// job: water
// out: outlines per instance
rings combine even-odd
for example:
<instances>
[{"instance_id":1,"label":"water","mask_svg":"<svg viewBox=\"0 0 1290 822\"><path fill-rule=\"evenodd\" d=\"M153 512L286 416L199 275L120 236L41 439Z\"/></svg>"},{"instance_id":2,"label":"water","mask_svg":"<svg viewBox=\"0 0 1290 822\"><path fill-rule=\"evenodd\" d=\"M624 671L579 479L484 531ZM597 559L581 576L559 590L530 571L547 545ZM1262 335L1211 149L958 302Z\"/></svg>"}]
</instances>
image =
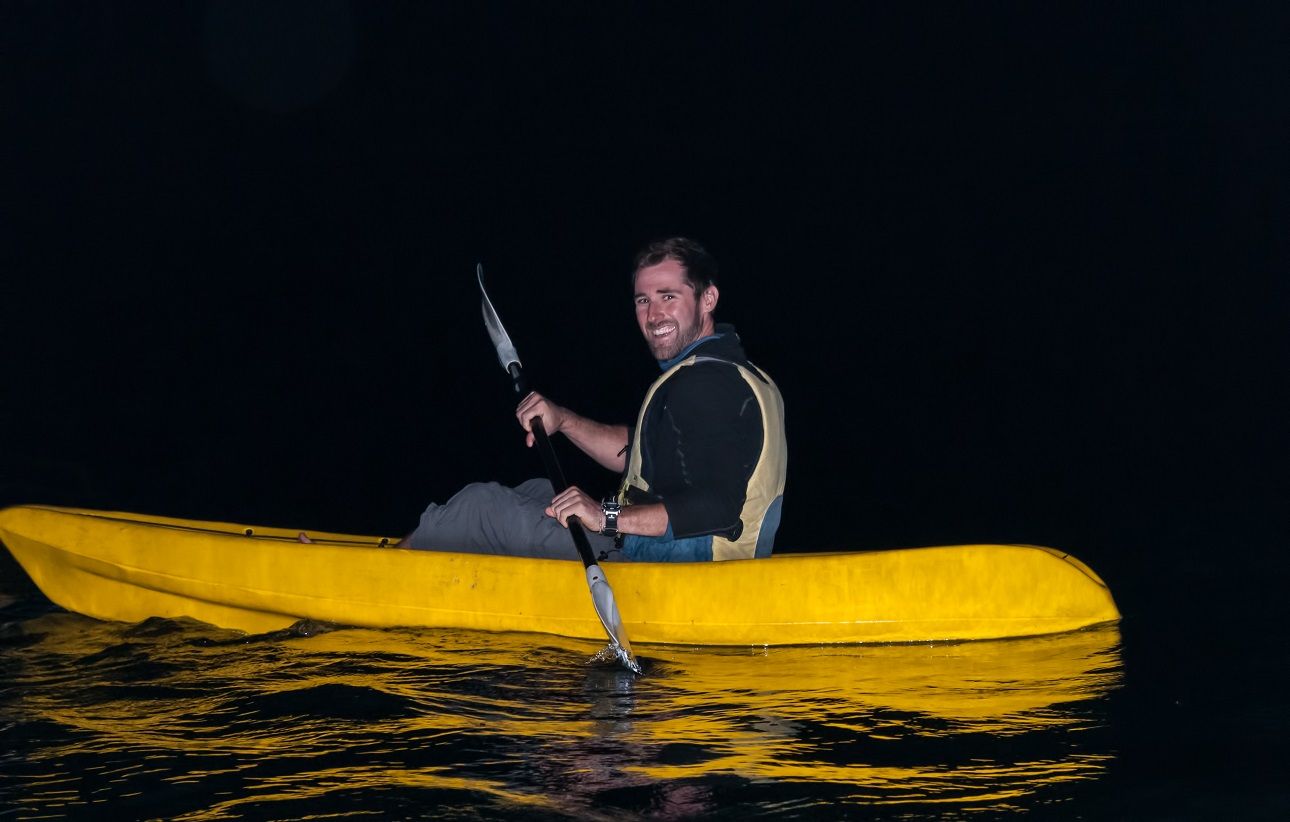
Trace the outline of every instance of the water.
<instances>
[{"instance_id":1,"label":"water","mask_svg":"<svg viewBox=\"0 0 1290 822\"><path fill-rule=\"evenodd\" d=\"M589 663L597 644L549 637L461 632L340 629L310 624L252 638L195 622L153 619L134 625L99 622L24 598L5 609L0 735L4 739L2 805L23 818L81 817L109 810L114 817L196 819L344 817L551 818L852 816L960 818L1067 806L1096 789L1116 760L1107 707L1124 682L1120 634L1115 628L1017 641L941 645L748 649L639 648L646 675Z\"/></svg>"},{"instance_id":2,"label":"water","mask_svg":"<svg viewBox=\"0 0 1290 822\"><path fill-rule=\"evenodd\" d=\"M989 819L1039 816L1062 819L1284 819L1290 809L1287 770L1286 661L1274 627L1260 634L1248 608L1239 623L1204 620L1199 588L1167 584L1153 601L1128 588L1126 619L1117 627L1011 641L898 646L713 649L637 646L644 676L592 662L600 644L538 635L418 630L368 630L304 623L285 631L249 636L191 621L153 619L132 625L96 621L54 607L23 579L0 574L0 817L32 820L88 817L194 819L408 818L486 819L767 818Z\"/></svg>"}]
</instances>

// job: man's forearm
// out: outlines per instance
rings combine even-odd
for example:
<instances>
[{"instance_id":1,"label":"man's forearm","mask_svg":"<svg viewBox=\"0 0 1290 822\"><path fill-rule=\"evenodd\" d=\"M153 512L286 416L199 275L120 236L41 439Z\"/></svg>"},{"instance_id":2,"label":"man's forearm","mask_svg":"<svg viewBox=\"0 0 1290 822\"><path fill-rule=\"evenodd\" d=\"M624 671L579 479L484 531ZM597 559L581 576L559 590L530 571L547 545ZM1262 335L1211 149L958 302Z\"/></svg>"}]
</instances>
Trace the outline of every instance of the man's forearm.
<instances>
[{"instance_id":1,"label":"man's forearm","mask_svg":"<svg viewBox=\"0 0 1290 822\"><path fill-rule=\"evenodd\" d=\"M666 509L662 503L649 503L623 506L619 516L618 530L623 533L645 536L661 536L666 532L669 521Z\"/></svg>"},{"instance_id":2,"label":"man's forearm","mask_svg":"<svg viewBox=\"0 0 1290 822\"><path fill-rule=\"evenodd\" d=\"M566 411L567 417L561 431L573 444L601 465L614 472L621 472L625 466L625 450L628 440L627 427L622 425L609 425Z\"/></svg>"}]
</instances>

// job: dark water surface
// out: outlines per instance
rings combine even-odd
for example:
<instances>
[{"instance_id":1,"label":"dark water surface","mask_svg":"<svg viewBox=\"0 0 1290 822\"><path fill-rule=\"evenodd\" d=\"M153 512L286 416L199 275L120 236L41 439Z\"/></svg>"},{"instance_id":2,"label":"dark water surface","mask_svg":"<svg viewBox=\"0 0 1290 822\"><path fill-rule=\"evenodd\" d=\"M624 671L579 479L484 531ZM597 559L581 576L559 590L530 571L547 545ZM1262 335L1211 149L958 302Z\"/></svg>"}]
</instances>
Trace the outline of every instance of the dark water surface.
<instances>
[{"instance_id":1,"label":"dark water surface","mask_svg":"<svg viewBox=\"0 0 1290 822\"><path fill-rule=\"evenodd\" d=\"M0 815L16 818L296 819L365 817L506 818L722 817L964 819L1036 814L1058 818L1243 818L1278 818L1290 805L1278 774L1285 763L1285 714L1273 676L1284 667L1270 654L1265 677L1241 675L1244 696L1209 690L1238 671L1212 649L1200 660L1181 659L1169 643L1134 657L1135 624L1011 641L929 645L747 649L639 648L646 675L589 664L597 644L536 635L416 630L367 630L303 623L285 631L249 636L191 621L154 619L133 625L101 622L57 609L19 580L11 580L0 616Z\"/></svg>"},{"instance_id":2,"label":"dark water surface","mask_svg":"<svg viewBox=\"0 0 1290 822\"><path fill-rule=\"evenodd\" d=\"M597 645L548 637L454 632L336 629L311 624L254 638L188 621L151 620L135 625L106 623L28 604L10 606L3 637L5 659L0 714L5 745L3 795L7 806L24 818L90 815L100 808L127 817L208 818L291 818L386 815L483 817L756 814L783 816L875 812L904 816L949 816L1065 805L1094 790L1114 765L1117 745L1108 727L1109 700L1123 682L1119 632L1113 628L1023 641L943 645L761 649L645 648L646 676L586 664Z\"/></svg>"}]
</instances>

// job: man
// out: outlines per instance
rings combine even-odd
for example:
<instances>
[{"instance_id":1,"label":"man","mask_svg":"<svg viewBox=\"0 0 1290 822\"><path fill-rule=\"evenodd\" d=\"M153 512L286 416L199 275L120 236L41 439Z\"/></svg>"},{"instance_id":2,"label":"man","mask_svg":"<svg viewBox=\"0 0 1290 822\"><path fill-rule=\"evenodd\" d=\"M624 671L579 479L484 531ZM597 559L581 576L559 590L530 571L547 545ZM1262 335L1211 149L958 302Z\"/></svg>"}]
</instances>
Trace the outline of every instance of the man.
<instances>
[{"instance_id":1,"label":"man","mask_svg":"<svg viewBox=\"0 0 1290 822\"><path fill-rule=\"evenodd\" d=\"M719 297L716 261L697 243L682 237L651 243L636 256L633 279L636 319L647 344L664 373L648 390L634 426L603 424L579 415L534 392L523 399L515 412L530 447L534 444L531 421L540 416L549 435L560 433L601 465L623 476L617 496L600 502L574 486L555 496L549 481L531 480L511 489L492 482L469 485L444 505L429 505L418 526L401 544L415 548L575 559L577 554L567 530L570 516L579 517L600 560L703 561L769 556L780 517L786 465L782 399L772 380L748 361L733 326L715 323L713 316Z\"/></svg>"}]
</instances>

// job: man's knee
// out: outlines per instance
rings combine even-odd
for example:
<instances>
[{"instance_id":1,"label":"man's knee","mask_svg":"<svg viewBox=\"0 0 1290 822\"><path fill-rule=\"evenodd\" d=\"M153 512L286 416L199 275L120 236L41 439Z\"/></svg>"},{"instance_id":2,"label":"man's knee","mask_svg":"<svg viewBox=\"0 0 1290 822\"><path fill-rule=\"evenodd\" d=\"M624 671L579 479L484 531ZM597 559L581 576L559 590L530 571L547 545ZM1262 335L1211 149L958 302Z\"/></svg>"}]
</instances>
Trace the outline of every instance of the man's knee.
<instances>
[{"instance_id":1,"label":"man's knee","mask_svg":"<svg viewBox=\"0 0 1290 822\"><path fill-rule=\"evenodd\" d=\"M493 503L503 495L506 489L497 482L475 482L465 486L449 500L448 504L456 506L467 505L485 505Z\"/></svg>"},{"instance_id":2,"label":"man's knee","mask_svg":"<svg viewBox=\"0 0 1290 822\"><path fill-rule=\"evenodd\" d=\"M516 492L528 498L547 504L554 498L555 494L552 483L547 478L531 478L515 487Z\"/></svg>"}]
</instances>

